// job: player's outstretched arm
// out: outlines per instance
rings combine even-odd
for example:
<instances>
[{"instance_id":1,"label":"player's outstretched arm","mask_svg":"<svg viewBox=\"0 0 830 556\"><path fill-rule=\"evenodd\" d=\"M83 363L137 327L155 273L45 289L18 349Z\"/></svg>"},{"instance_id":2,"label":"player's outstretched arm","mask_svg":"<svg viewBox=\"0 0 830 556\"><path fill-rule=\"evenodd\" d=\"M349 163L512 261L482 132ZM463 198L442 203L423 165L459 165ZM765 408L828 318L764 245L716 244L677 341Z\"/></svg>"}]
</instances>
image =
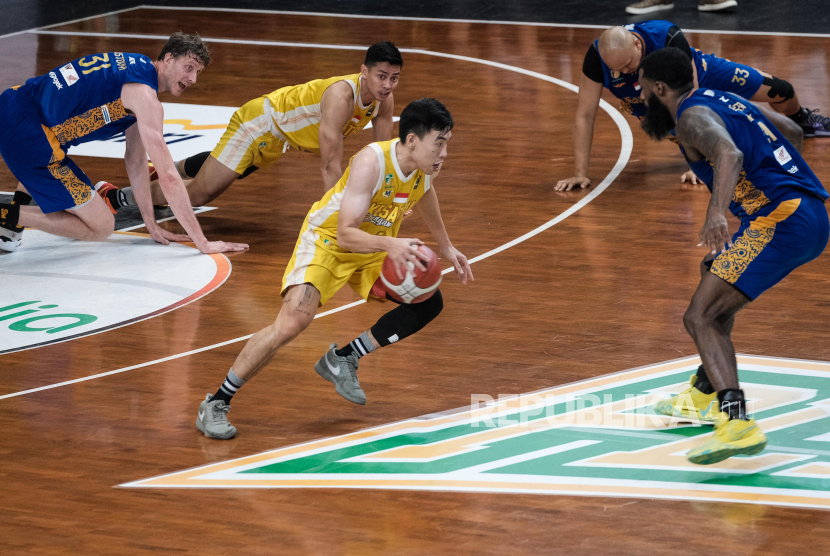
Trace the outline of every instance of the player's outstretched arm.
<instances>
[{"instance_id":1,"label":"player's outstretched arm","mask_svg":"<svg viewBox=\"0 0 830 556\"><path fill-rule=\"evenodd\" d=\"M711 197L704 225L699 234L702 246L706 247L713 254L724 251L727 244L731 248L731 237L729 233L725 213L730 203L739 178L743 160L743 154L735 144L718 115L704 106L695 106L683 112L677 127L677 136L690 159L695 160L705 158L712 163L714 172Z\"/></svg>"},{"instance_id":2,"label":"player's outstretched arm","mask_svg":"<svg viewBox=\"0 0 830 556\"><path fill-rule=\"evenodd\" d=\"M126 130L126 143L125 164L129 179L133 189L133 194L140 211L146 227L152 238L163 245L168 245L170 241L187 242L191 241L190 236L175 234L163 229L156 223L152 200L149 175L147 171L147 155L137 126L133 125Z\"/></svg>"},{"instance_id":3,"label":"player's outstretched arm","mask_svg":"<svg viewBox=\"0 0 830 556\"><path fill-rule=\"evenodd\" d=\"M433 183L430 188L419 201L420 209L419 213L424 220L431 233L436 240L442 253L453 265L462 284L466 284L468 279L474 280L469 263L466 257L452 245L445 228L441 215L436 191ZM436 177L434 173L430 178Z\"/></svg>"},{"instance_id":4,"label":"player's outstretched arm","mask_svg":"<svg viewBox=\"0 0 830 556\"><path fill-rule=\"evenodd\" d=\"M574 176L559 181L554 189L558 191L568 191L577 186L585 188L591 184L588 174L590 155L593 139L594 126L603 88L603 84L596 82L583 74L581 79L576 112L573 127L574 171Z\"/></svg>"},{"instance_id":5,"label":"player's outstretched arm","mask_svg":"<svg viewBox=\"0 0 830 556\"><path fill-rule=\"evenodd\" d=\"M175 166L163 136L163 109L153 89L146 85L131 82L122 87L122 101L125 107L137 117L136 127L144 147L154 165L159 177L159 184L171 209L199 250L203 253L214 253L246 250L248 245L242 244L207 241L195 216L184 184ZM137 185L141 190L142 182ZM131 181L131 185L136 186L136 183Z\"/></svg>"},{"instance_id":6,"label":"player's outstretched arm","mask_svg":"<svg viewBox=\"0 0 830 556\"><path fill-rule=\"evenodd\" d=\"M321 169L325 192L334 187L342 175L341 163L343 154L343 129L351 117L354 106L354 95L350 86L343 80L330 86L323 95L321 102L321 121L318 134L318 140L320 145Z\"/></svg>"},{"instance_id":7,"label":"player's outstretched arm","mask_svg":"<svg viewBox=\"0 0 830 556\"><path fill-rule=\"evenodd\" d=\"M392 139L393 123L394 101L393 93L390 93L387 99L380 103L378 110L378 114L372 119L373 139L374 142L378 142L387 141Z\"/></svg>"},{"instance_id":8,"label":"player's outstretched arm","mask_svg":"<svg viewBox=\"0 0 830 556\"><path fill-rule=\"evenodd\" d=\"M417 257L417 248L424 243L417 238L401 238L371 235L359 228L367 213L376 187L381 179L381 170L377 153L368 146L356 155L351 165L351 169L338 216L337 240L340 247L356 253L364 253L387 252L387 256L395 263L400 280L405 277L405 272L402 268L406 262L411 262L422 271L427 270Z\"/></svg>"},{"instance_id":9,"label":"player's outstretched arm","mask_svg":"<svg viewBox=\"0 0 830 556\"><path fill-rule=\"evenodd\" d=\"M800 154L802 151L804 134L801 127L788 117L780 113L774 111L766 107L756 104L755 107L759 109L774 125L786 138Z\"/></svg>"}]
</instances>

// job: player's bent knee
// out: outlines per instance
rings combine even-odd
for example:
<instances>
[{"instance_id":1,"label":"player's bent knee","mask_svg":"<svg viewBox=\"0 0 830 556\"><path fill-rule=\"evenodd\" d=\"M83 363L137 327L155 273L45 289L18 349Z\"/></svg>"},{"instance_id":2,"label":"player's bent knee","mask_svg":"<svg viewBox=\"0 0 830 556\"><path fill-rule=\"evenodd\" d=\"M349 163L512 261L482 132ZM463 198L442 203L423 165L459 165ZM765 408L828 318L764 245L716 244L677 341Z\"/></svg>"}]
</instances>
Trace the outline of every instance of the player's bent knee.
<instances>
[{"instance_id":1,"label":"player's bent knee","mask_svg":"<svg viewBox=\"0 0 830 556\"><path fill-rule=\"evenodd\" d=\"M440 290L436 290L436 292L428 299L420 303L410 305L421 313L421 320L426 324L432 321L440 314L443 309L443 297Z\"/></svg>"},{"instance_id":2,"label":"player's bent knee","mask_svg":"<svg viewBox=\"0 0 830 556\"><path fill-rule=\"evenodd\" d=\"M763 85L770 87L768 94L769 99L774 99L778 102L785 102L794 98L795 94L794 87L788 82L773 76L769 77L764 77Z\"/></svg>"}]
</instances>

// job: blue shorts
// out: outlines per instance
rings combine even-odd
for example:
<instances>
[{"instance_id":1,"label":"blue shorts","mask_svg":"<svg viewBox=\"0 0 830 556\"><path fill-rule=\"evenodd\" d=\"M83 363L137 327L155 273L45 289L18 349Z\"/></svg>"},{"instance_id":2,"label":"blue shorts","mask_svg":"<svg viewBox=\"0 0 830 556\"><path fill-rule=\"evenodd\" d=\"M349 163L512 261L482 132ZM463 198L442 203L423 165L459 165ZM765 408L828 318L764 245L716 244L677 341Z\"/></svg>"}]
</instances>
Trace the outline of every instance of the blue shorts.
<instances>
[{"instance_id":1,"label":"blue shorts","mask_svg":"<svg viewBox=\"0 0 830 556\"><path fill-rule=\"evenodd\" d=\"M798 267L816 258L825 250L830 234L830 221L823 201L805 193L803 196L773 203L763 208L751 217L745 218L733 239L733 247L716 257L711 263L710 272L733 285L751 299L755 299L762 293L776 284Z\"/></svg>"},{"instance_id":2,"label":"blue shorts","mask_svg":"<svg viewBox=\"0 0 830 556\"><path fill-rule=\"evenodd\" d=\"M700 88L707 88L737 94L748 100L755 95L763 83L764 77L759 71L751 67L709 54L696 53L696 59L699 58L698 69L698 81Z\"/></svg>"},{"instance_id":3,"label":"blue shorts","mask_svg":"<svg viewBox=\"0 0 830 556\"><path fill-rule=\"evenodd\" d=\"M0 154L16 179L22 183L44 213L51 213L76 208L93 199L94 193L90 180L66 154L52 130L41 124L37 113L22 93L12 89L8 89L0 95L0 119L3 123L0 133Z\"/></svg>"}]
</instances>

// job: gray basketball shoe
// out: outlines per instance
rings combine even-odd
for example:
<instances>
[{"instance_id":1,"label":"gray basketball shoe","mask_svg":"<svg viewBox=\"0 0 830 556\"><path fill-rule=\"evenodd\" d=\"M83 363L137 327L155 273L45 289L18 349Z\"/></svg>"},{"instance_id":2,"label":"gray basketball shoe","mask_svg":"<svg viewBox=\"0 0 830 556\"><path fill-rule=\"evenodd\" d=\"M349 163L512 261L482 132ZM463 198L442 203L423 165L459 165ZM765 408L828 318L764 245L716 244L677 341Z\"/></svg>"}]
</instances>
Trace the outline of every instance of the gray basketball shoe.
<instances>
[{"instance_id":1,"label":"gray basketball shoe","mask_svg":"<svg viewBox=\"0 0 830 556\"><path fill-rule=\"evenodd\" d=\"M358 357L354 354L344 357L336 356L337 343L332 343L329 349L314 366L316 372L323 378L334 384L337 392L347 400L360 405L366 405L366 395L360 387L356 372L358 367Z\"/></svg>"},{"instance_id":2,"label":"gray basketball shoe","mask_svg":"<svg viewBox=\"0 0 830 556\"><path fill-rule=\"evenodd\" d=\"M232 437L236 434L236 428L230 424L227 418L227 414L231 407L222 400L209 401L213 395L207 394L206 398L200 405L196 423L197 428L208 437L218 439L228 439Z\"/></svg>"}]
</instances>

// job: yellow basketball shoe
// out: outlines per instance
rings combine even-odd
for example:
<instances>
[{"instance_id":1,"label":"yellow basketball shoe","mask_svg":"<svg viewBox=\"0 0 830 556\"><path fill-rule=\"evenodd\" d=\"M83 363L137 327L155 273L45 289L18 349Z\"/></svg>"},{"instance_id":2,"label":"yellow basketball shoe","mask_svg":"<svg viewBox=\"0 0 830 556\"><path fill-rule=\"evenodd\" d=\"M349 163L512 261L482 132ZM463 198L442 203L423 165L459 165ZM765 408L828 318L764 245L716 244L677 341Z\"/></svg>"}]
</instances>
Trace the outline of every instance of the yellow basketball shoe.
<instances>
[{"instance_id":1,"label":"yellow basketball shoe","mask_svg":"<svg viewBox=\"0 0 830 556\"><path fill-rule=\"evenodd\" d=\"M756 455L763 451L767 444L767 438L754 420L732 419L725 413L719 412L715 419L715 430L705 443L689 451L687 457L690 462L701 465L709 465L714 464L736 455Z\"/></svg>"},{"instance_id":2,"label":"yellow basketball shoe","mask_svg":"<svg viewBox=\"0 0 830 556\"><path fill-rule=\"evenodd\" d=\"M696 419L700 421L711 422L715 421L715 414L719 413L719 405L716 392L705 394L696 388L697 375L690 375L690 386L679 394L658 402L652 409L657 413L672 417Z\"/></svg>"}]
</instances>

